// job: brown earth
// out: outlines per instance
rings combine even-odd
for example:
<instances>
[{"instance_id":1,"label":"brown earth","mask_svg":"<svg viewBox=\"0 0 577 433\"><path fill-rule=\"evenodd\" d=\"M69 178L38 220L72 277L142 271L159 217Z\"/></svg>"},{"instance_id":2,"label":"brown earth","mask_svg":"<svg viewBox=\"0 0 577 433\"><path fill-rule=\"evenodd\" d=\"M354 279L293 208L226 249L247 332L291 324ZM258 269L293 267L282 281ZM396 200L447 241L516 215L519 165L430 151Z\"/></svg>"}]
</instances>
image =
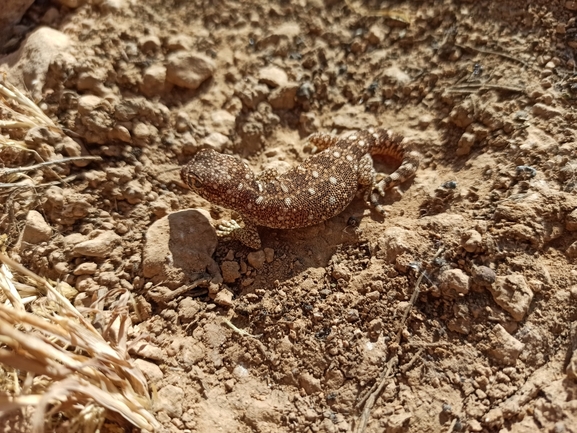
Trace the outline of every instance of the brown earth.
<instances>
[{"instance_id":1,"label":"brown earth","mask_svg":"<svg viewBox=\"0 0 577 433\"><path fill-rule=\"evenodd\" d=\"M108 291L120 288L132 290L137 308L130 336L142 338L133 355L154 390L155 415L167 431L218 432L577 432L577 193L576 96L577 2L556 0L347 2L331 0L287 1L159 1L99 0L76 8L40 2L25 17L27 32L46 24L62 33L41 36L60 43L54 53L30 54L30 38L4 60L9 79L28 89L45 113L66 130L68 137L53 135L41 128L28 132L24 141L45 160L82 154L102 156L102 162L80 162L38 172L31 178L37 186L73 175L61 184L3 193L1 226L8 252L38 274L67 282L78 290L76 305L87 305ZM264 250L256 253L235 242L216 239L203 212L169 213L190 208L206 209L215 221L231 217L230 212L210 205L183 186L176 170L201 148L210 147L245 158L256 171L293 166L311 154L304 138L314 131L342 132L374 126L390 128L413 140L425 157L415 178L385 198L389 216L383 219L357 199L338 217L313 227L291 231L260 229ZM7 166L34 163L34 157L3 147L0 158Z\"/></svg>"}]
</instances>

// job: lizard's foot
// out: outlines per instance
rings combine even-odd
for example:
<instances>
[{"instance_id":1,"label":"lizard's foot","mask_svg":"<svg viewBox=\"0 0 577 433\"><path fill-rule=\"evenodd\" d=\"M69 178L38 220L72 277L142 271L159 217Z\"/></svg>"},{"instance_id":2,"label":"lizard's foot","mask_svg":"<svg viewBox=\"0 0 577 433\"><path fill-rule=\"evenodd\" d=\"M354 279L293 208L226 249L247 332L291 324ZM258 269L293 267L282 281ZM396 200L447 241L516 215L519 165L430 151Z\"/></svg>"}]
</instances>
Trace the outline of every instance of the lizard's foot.
<instances>
[{"instance_id":1,"label":"lizard's foot","mask_svg":"<svg viewBox=\"0 0 577 433\"><path fill-rule=\"evenodd\" d=\"M231 236L231 233L236 230L242 229L242 227L233 219L229 220L225 220L220 224L218 226L216 230L218 236L226 237L227 236Z\"/></svg>"},{"instance_id":2,"label":"lizard's foot","mask_svg":"<svg viewBox=\"0 0 577 433\"><path fill-rule=\"evenodd\" d=\"M261 245L260 238L255 226L245 223L244 227L239 225L235 220L225 220L218 226L216 231L218 236L227 237L236 240L249 247L255 249L260 249Z\"/></svg>"}]
</instances>

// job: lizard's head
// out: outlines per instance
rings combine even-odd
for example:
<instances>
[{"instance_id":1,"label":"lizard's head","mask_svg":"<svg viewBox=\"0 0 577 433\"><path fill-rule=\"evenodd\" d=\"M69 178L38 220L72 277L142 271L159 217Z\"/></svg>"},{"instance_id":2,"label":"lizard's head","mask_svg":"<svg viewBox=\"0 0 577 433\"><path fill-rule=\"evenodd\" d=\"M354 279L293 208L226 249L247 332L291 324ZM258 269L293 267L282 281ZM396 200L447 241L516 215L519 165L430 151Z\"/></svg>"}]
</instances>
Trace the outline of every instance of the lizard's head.
<instances>
[{"instance_id":1,"label":"lizard's head","mask_svg":"<svg viewBox=\"0 0 577 433\"><path fill-rule=\"evenodd\" d=\"M226 206L236 202L242 189L254 180L254 175L246 163L236 157L219 153L211 149L203 149L197 153L189 163L181 169L181 178L191 189L204 198L214 203ZM239 187L240 183L244 186Z\"/></svg>"}]
</instances>

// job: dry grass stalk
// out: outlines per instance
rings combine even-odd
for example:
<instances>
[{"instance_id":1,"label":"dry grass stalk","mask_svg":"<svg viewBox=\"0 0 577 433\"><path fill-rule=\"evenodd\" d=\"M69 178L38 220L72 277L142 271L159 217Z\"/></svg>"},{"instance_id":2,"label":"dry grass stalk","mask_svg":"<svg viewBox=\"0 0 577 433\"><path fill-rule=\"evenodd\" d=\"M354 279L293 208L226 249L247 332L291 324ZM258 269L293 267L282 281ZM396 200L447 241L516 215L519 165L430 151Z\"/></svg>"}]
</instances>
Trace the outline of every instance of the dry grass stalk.
<instances>
[{"instance_id":1,"label":"dry grass stalk","mask_svg":"<svg viewBox=\"0 0 577 433\"><path fill-rule=\"evenodd\" d=\"M129 292L116 291L107 296L119 295L102 336L79 311L47 281L0 253L0 259L4 264L0 269L0 289L8 300L4 305L0 304L0 363L17 371L28 375L19 394L0 396L0 407L3 412L33 405L35 411L31 421L35 433L43 431L46 420L57 413L61 413L71 420L71 431L97 431L108 413L103 408L120 415L137 427L146 430L159 429L159 424L146 408L150 406L147 384L142 372L133 366L127 347L127 330L130 323L128 312ZM8 267L37 284L39 292L43 292L55 307L56 313L46 313L40 316L26 311ZM35 389L39 389L39 382L48 379L48 385L42 393L26 394L36 379ZM106 315L104 311L92 309L92 313ZM107 340L104 336L110 335L114 337Z\"/></svg>"},{"instance_id":2,"label":"dry grass stalk","mask_svg":"<svg viewBox=\"0 0 577 433\"><path fill-rule=\"evenodd\" d=\"M0 99L5 109L8 110L13 118L12 120L4 120L0 121L0 128L5 128L10 129L14 128L25 129L30 129L34 127L41 126L61 130L49 117L45 115L39 107L18 89L5 80L0 84ZM11 106L14 105L17 110Z\"/></svg>"}]
</instances>

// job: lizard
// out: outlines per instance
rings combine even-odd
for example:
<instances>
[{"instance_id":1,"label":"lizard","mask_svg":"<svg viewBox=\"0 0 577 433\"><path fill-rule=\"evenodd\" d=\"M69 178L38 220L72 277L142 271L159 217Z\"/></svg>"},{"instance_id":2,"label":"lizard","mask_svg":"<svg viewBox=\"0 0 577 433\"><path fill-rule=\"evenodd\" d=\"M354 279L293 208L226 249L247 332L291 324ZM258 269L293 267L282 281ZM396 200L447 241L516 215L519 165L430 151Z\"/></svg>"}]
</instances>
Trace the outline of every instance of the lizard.
<instances>
[{"instance_id":1,"label":"lizard","mask_svg":"<svg viewBox=\"0 0 577 433\"><path fill-rule=\"evenodd\" d=\"M415 175L421 158L420 153L410 149L402 136L383 129L370 129L353 132L341 137L326 133L314 133L307 138L319 151L281 175L274 169L269 169L255 175L247 163L235 156L219 153L211 149L201 149L181 170L181 178L188 187L209 202L234 210L241 216L244 227L234 220L226 221L218 227L217 235L230 237L253 249L260 249L261 242L256 226L283 229L294 229L318 224L342 212L360 191L369 206L384 214L384 208L379 203L379 197L384 197L386 190L405 181ZM373 166L373 156L382 156L394 159L400 164L394 172L377 182L377 174Z\"/></svg>"}]
</instances>

